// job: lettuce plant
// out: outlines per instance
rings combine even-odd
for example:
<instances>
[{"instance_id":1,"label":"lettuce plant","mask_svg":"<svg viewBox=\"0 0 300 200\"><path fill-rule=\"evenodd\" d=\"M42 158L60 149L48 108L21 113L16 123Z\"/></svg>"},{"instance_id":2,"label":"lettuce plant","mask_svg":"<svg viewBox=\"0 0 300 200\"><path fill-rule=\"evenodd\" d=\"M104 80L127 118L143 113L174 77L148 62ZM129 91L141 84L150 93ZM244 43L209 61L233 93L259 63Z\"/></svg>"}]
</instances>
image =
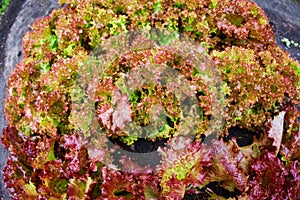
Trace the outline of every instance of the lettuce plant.
<instances>
[{"instance_id":1,"label":"lettuce plant","mask_svg":"<svg viewBox=\"0 0 300 200\"><path fill-rule=\"evenodd\" d=\"M5 113L9 124L3 131L2 141L10 155L3 173L6 185L13 199L182 199L187 196L201 194L206 198L216 199L227 196L212 189L211 185L216 184L235 197L247 199L295 199L300 196L298 186L300 175L299 157L300 147L299 111L294 107L300 103L300 65L275 44L274 34L264 13L254 2L242 0L232 1L205 0L201 1L187 0L152 0L148 1L124 0L60 0L62 7L44 18L38 19L23 39L23 60L15 68L8 81L5 105ZM210 57L224 84L220 88L225 99L224 125L219 131L221 137L210 139L206 132L213 117L211 111L213 105L212 94L197 70L185 59L175 54L167 48L157 48L126 52L103 71L102 75L95 85L95 94L92 100L96 118L74 109L74 104L85 104L86 94L79 91L77 81L91 80L80 73L86 66L86 61L91 59L91 53L102 43L113 37L137 28L144 29L158 28L180 33L192 39L205 49L205 54ZM147 65L148 61L153 65L165 65L181 74L194 90L197 101L199 118L197 122L196 137L187 139L178 135L178 130L184 126L183 117L184 108L180 107L179 99L169 89L158 84L148 84L140 85L133 91L127 91L124 74ZM164 147L159 147L157 151L161 158L160 163L153 168L141 165L131 158L122 157L117 160L107 155L112 152L104 137L121 142L124 148L131 150L142 136L149 142L167 141ZM234 137L228 141L224 140L232 127L253 132L253 143L241 148ZM285 112L283 129L274 130L283 135L278 152L272 143L277 139L269 135L273 118L281 112ZM91 141L94 130L90 130L90 123L99 123L105 135ZM149 130L145 129L144 135L137 134L139 130L124 128L128 121L133 121L141 127L151 126ZM160 44L169 44L177 35L155 38ZM80 132L80 128L85 129L86 139ZM116 163L129 170L119 170ZM182 129L187 136L192 130ZM157 115L166 121L154 120ZM133 78L139 78L140 73L133 74ZM75 122L81 119L80 127Z\"/></svg>"}]
</instances>

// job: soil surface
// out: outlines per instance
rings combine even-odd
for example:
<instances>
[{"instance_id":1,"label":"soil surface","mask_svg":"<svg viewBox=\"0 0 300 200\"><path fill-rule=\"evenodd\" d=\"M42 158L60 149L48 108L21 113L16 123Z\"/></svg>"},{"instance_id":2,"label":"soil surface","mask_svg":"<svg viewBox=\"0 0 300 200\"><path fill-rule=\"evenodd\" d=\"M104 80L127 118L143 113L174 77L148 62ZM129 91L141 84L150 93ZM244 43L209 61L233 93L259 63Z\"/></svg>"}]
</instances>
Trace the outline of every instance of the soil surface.
<instances>
[{"instance_id":1,"label":"soil surface","mask_svg":"<svg viewBox=\"0 0 300 200\"><path fill-rule=\"evenodd\" d=\"M264 10L266 14L270 21L270 23L275 33L277 45L281 47L289 52L291 56L300 62L300 47L296 47L291 44L289 49L283 41L282 43L281 39L286 38L292 41L292 40L300 44L300 0L252 0L255 2Z\"/></svg>"},{"instance_id":2,"label":"soil surface","mask_svg":"<svg viewBox=\"0 0 300 200\"><path fill-rule=\"evenodd\" d=\"M0 98L0 130L4 127L6 123L3 111L3 101L5 98L5 88L8 77L16 64L19 63L22 57L21 48L21 40L25 33L30 29L30 25L38 18L49 14L54 9L59 7L57 0L11 0L11 3L0 19ZM294 41L300 44L300 0L254 0L258 5L262 7L265 11L275 32L277 44L281 47L290 52L291 56L300 62L300 48L294 47L292 44L289 49L285 43L281 42L281 39L286 38ZM10 199L7 191L5 188L3 181L2 173L0 173L0 200L5 200ZM0 144L0 172L6 163L7 153L4 149L2 144ZM188 196L184 199L205 199L205 197ZM209 188L213 190L217 193L220 189L214 185ZM0 138L1 136L1 131L0 132Z\"/></svg>"}]
</instances>

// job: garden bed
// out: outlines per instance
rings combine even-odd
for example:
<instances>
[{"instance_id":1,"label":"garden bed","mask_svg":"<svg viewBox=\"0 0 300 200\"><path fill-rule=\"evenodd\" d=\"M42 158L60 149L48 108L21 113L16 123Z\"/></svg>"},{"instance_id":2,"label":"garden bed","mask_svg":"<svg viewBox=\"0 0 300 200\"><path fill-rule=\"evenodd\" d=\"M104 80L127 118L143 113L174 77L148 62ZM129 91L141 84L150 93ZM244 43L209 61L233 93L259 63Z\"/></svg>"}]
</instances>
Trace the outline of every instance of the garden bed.
<instances>
[{"instance_id":1,"label":"garden bed","mask_svg":"<svg viewBox=\"0 0 300 200\"><path fill-rule=\"evenodd\" d=\"M26 1L22 8L20 1L17 3L13 1L1 19L1 27L4 27L0 35L0 42L1 46L0 51L0 63L4 68L2 69L1 82L6 82L7 78L15 64L19 62L22 56L20 52L20 40L11 40L10 42L6 43L9 39L20 38L28 28L28 24L39 16L48 14L52 7L49 6L45 1L40 4L37 4L33 1ZM300 42L296 40L300 38L299 24L295 24L295 22L299 21L299 13L297 12L297 8L299 9L300 5L298 1L275 1L267 5L265 1L258 1L266 11L271 21L271 23L276 33L276 40L279 46L288 50L294 58L299 59L300 57L299 52L300 48L293 44ZM217 194L227 197L238 195L238 191L229 192L219 187L218 183L211 183L207 186ZM26 16L28 15L19 16L16 21L23 17L24 21L18 22L17 26L15 26L13 32L11 29L12 25L15 21L19 9L30 13L30 18L27 22ZM233 133L226 138L229 140L232 136L239 138L239 132L242 132L238 129L232 129ZM245 134L242 139L245 144L249 144L247 138L249 134ZM1 85L1 98L4 98L4 85ZM42 6L47 7L48 11L41 9L37 9L39 5ZM4 194L2 198L7 199L6 192L0 192ZM4 127L4 120L2 117L1 122L1 126ZM191 195L187 195L186 199L192 199ZM146 144L151 146L153 144L145 142ZM6 157L5 153L0 154ZM2 183L2 190L5 190ZM142 148L141 152L146 152ZM32 12L38 10L40 12ZM2 166L5 164L3 161ZM11 31L9 36L9 30Z\"/></svg>"}]
</instances>

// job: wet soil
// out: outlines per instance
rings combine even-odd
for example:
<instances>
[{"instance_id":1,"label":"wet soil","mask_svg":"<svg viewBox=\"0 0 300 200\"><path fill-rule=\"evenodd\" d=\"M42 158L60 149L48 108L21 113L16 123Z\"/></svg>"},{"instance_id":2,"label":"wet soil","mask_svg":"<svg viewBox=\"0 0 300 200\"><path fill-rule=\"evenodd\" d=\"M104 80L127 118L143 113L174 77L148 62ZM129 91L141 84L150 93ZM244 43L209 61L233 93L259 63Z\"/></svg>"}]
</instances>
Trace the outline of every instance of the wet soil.
<instances>
[{"instance_id":1,"label":"wet soil","mask_svg":"<svg viewBox=\"0 0 300 200\"><path fill-rule=\"evenodd\" d=\"M294 41L300 43L300 0L252 0L255 2L264 10L266 14L270 21L270 23L275 33L277 45L289 52L291 56L300 62L300 47L296 47L292 45L289 47L285 46L287 45L280 40L286 38L291 41Z\"/></svg>"}]
</instances>

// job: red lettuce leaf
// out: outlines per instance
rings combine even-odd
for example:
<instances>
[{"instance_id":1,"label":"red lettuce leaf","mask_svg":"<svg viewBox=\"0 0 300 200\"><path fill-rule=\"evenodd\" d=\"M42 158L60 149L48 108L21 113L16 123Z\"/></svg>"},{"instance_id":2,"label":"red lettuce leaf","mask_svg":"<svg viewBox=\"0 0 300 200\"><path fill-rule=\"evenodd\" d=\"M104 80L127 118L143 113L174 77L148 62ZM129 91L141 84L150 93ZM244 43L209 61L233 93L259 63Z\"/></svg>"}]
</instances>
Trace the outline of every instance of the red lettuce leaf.
<instances>
[{"instance_id":1,"label":"red lettuce leaf","mask_svg":"<svg viewBox=\"0 0 300 200\"><path fill-rule=\"evenodd\" d=\"M253 162L251 163L249 183L249 190L250 198L255 199L276 199L280 200L283 199L298 199L300 195L300 187L299 183L300 179L300 167L298 161L295 161L286 166L272 153L267 153L258 158L253 160Z\"/></svg>"}]
</instances>

